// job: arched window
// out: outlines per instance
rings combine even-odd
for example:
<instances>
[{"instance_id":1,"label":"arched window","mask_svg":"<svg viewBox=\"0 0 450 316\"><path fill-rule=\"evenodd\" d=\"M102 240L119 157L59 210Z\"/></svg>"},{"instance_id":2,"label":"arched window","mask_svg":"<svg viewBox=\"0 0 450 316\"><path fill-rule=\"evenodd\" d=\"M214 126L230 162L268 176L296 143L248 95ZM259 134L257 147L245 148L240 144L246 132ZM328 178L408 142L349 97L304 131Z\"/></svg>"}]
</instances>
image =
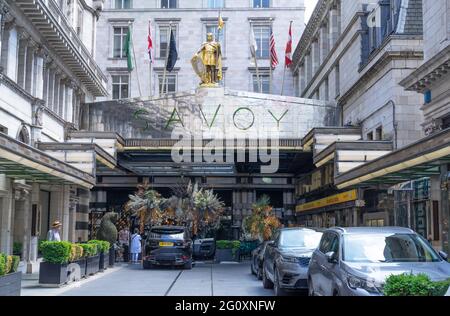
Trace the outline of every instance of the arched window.
<instances>
[{"instance_id":1,"label":"arched window","mask_svg":"<svg viewBox=\"0 0 450 316\"><path fill-rule=\"evenodd\" d=\"M21 142L26 144L30 144L30 135L28 130L26 126L24 125L23 124L19 131L17 138L17 140Z\"/></svg>"}]
</instances>

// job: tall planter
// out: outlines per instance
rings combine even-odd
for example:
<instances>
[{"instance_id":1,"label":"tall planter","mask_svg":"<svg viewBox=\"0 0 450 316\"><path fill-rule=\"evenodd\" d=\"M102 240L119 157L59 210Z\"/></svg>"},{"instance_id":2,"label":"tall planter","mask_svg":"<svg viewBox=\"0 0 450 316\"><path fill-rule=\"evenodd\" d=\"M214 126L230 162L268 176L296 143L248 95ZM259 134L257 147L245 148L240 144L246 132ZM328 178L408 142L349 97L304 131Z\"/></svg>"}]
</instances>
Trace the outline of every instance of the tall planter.
<instances>
[{"instance_id":1,"label":"tall planter","mask_svg":"<svg viewBox=\"0 0 450 316\"><path fill-rule=\"evenodd\" d=\"M68 279L68 269L67 271L68 264L59 264L44 262L40 262L39 280L39 284L46 286L60 286L66 283Z\"/></svg>"},{"instance_id":2,"label":"tall planter","mask_svg":"<svg viewBox=\"0 0 450 316\"><path fill-rule=\"evenodd\" d=\"M22 273L20 272L17 272L9 274L0 277L0 297L3 296L20 296L21 291L21 287Z\"/></svg>"},{"instance_id":3,"label":"tall planter","mask_svg":"<svg viewBox=\"0 0 450 316\"><path fill-rule=\"evenodd\" d=\"M109 261L108 263L109 267L114 267L115 261L115 250L113 246L109 249Z\"/></svg>"},{"instance_id":4,"label":"tall planter","mask_svg":"<svg viewBox=\"0 0 450 316\"><path fill-rule=\"evenodd\" d=\"M102 272L106 269L107 265L107 260L109 264L109 256L106 255L106 253L102 252L99 255L99 271Z\"/></svg>"},{"instance_id":5,"label":"tall planter","mask_svg":"<svg viewBox=\"0 0 450 316\"><path fill-rule=\"evenodd\" d=\"M233 249L216 249L215 257L215 261L219 263L222 262L239 262L239 252L241 252L237 249L233 251Z\"/></svg>"},{"instance_id":6,"label":"tall planter","mask_svg":"<svg viewBox=\"0 0 450 316\"><path fill-rule=\"evenodd\" d=\"M85 259L87 260L86 265L86 276L93 275L99 272L100 262L100 256L98 255L94 256L88 257Z\"/></svg>"},{"instance_id":7,"label":"tall planter","mask_svg":"<svg viewBox=\"0 0 450 316\"><path fill-rule=\"evenodd\" d=\"M76 280L81 279L86 277L86 258L81 258L81 259L74 261L69 264L68 269L69 277L71 277Z\"/></svg>"}]
</instances>

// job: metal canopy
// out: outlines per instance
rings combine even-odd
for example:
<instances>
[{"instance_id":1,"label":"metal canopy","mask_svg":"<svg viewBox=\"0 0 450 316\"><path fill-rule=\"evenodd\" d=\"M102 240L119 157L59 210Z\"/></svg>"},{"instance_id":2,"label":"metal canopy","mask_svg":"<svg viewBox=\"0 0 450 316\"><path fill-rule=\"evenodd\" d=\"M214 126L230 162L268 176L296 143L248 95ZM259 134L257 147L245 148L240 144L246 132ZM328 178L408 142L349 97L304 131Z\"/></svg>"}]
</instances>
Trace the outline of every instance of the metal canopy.
<instances>
[{"instance_id":1,"label":"metal canopy","mask_svg":"<svg viewBox=\"0 0 450 316\"><path fill-rule=\"evenodd\" d=\"M425 177L429 177L435 175L440 175L440 165L450 163L450 128L425 138L417 142L345 173L335 176L335 185L340 189L358 186L365 186L379 184L393 185Z\"/></svg>"}]
</instances>

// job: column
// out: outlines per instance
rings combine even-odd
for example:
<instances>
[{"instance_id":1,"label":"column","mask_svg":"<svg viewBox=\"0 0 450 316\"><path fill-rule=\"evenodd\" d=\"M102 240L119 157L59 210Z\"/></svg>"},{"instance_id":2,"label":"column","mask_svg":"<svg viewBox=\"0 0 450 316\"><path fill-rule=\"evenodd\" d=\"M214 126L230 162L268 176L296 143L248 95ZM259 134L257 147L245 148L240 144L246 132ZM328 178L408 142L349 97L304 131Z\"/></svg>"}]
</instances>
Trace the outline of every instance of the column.
<instances>
[{"instance_id":1,"label":"column","mask_svg":"<svg viewBox=\"0 0 450 316\"><path fill-rule=\"evenodd\" d=\"M34 79L36 78L35 69L36 71L35 64L35 53L37 50L37 43L30 39L28 42L27 51L25 61L25 70L24 89L29 93L33 95L34 95L34 89L35 83Z\"/></svg>"},{"instance_id":2,"label":"column","mask_svg":"<svg viewBox=\"0 0 450 316\"><path fill-rule=\"evenodd\" d=\"M27 265L27 273L34 273L39 271L38 262L37 263L38 255L38 244L39 236L31 234L33 229L30 225L30 232L29 253ZM34 205L37 212L41 204L40 197L40 187L38 183L33 183L31 187L32 187L31 198L31 206L30 210L31 212ZM32 213L30 213L30 218L29 220L32 225Z\"/></svg>"},{"instance_id":3,"label":"column","mask_svg":"<svg viewBox=\"0 0 450 316\"><path fill-rule=\"evenodd\" d=\"M27 60L28 48L28 44L30 40L30 36L21 28L19 28L19 38L18 59L17 82L18 85L24 89L25 89L26 76L27 68Z\"/></svg>"},{"instance_id":4,"label":"column","mask_svg":"<svg viewBox=\"0 0 450 316\"><path fill-rule=\"evenodd\" d=\"M62 188L62 192L61 196L62 200L62 214L61 218L62 222L62 232L61 239L66 241L69 240L70 224L70 186L68 185L63 185Z\"/></svg>"},{"instance_id":5,"label":"column","mask_svg":"<svg viewBox=\"0 0 450 316\"><path fill-rule=\"evenodd\" d=\"M320 30L320 64L322 64L327 57L329 53L330 49L329 44L329 39L328 24L323 24Z\"/></svg>"},{"instance_id":6,"label":"column","mask_svg":"<svg viewBox=\"0 0 450 316\"><path fill-rule=\"evenodd\" d=\"M70 216L69 229L69 235L68 240L72 242L76 242L77 241L76 234L76 230L75 230L77 218L77 211L76 213L77 207L78 202L79 204L79 199L77 194L77 190L75 187L71 187L70 190L70 197L69 212Z\"/></svg>"},{"instance_id":7,"label":"column","mask_svg":"<svg viewBox=\"0 0 450 316\"><path fill-rule=\"evenodd\" d=\"M70 122L71 123L75 123L74 114L75 114L74 99L74 90L75 84L73 81L69 80L67 84L66 103L66 115L65 117L66 121Z\"/></svg>"},{"instance_id":8,"label":"column","mask_svg":"<svg viewBox=\"0 0 450 316\"><path fill-rule=\"evenodd\" d=\"M23 260L28 263L30 261L31 237L31 207L30 203L32 187L26 184L24 180L14 180L13 182L15 205L14 209L13 222L13 241L22 243L22 250Z\"/></svg>"},{"instance_id":9,"label":"column","mask_svg":"<svg viewBox=\"0 0 450 316\"><path fill-rule=\"evenodd\" d=\"M340 7L340 3L336 3L332 8L329 15L330 38L330 48L334 47L335 43L336 44L341 32L341 26Z\"/></svg>"},{"instance_id":10,"label":"column","mask_svg":"<svg viewBox=\"0 0 450 316\"><path fill-rule=\"evenodd\" d=\"M42 48L41 48L36 51L35 55L34 70L33 83L34 81L32 93L36 98L44 100L44 85L46 85L45 80L46 82L46 78L44 78L44 67L45 53Z\"/></svg>"},{"instance_id":11,"label":"column","mask_svg":"<svg viewBox=\"0 0 450 316\"><path fill-rule=\"evenodd\" d=\"M55 75L53 83L53 100L52 109L57 115L59 112L59 98L60 84L61 76L60 78L61 73L57 70L55 71Z\"/></svg>"},{"instance_id":12,"label":"column","mask_svg":"<svg viewBox=\"0 0 450 316\"><path fill-rule=\"evenodd\" d=\"M57 112L60 117L64 119L65 112L66 92L66 88L65 81L66 83L66 78L65 76L61 76L59 83L58 110Z\"/></svg>"},{"instance_id":13,"label":"column","mask_svg":"<svg viewBox=\"0 0 450 316\"><path fill-rule=\"evenodd\" d=\"M87 241L89 233L89 212L90 192L91 191L79 188L77 191L78 195L78 202L76 212L77 212L75 228L75 233L76 241Z\"/></svg>"},{"instance_id":14,"label":"column","mask_svg":"<svg viewBox=\"0 0 450 316\"><path fill-rule=\"evenodd\" d=\"M308 52L308 53L305 58L306 76L306 86L309 84L312 78L312 63L311 52Z\"/></svg>"},{"instance_id":15,"label":"column","mask_svg":"<svg viewBox=\"0 0 450 316\"><path fill-rule=\"evenodd\" d=\"M11 184L11 180L4 175L5 174L0 174L0 239L0 252L8 254L12 254L12 233L14 200L13 195L13 189Z\"/></svg>"},{"instance_id":16,"label":"column","mask_svg":"<svg viewBox=\"0 0 450 316\"><path fill-rule=\"evenodd\" d=\"M2 52L3 46L4 32L7 15L9 11L8 7L7 7L3 1L1 2L0 3L0 60L2 60Z\"/></svg>"},{"instance_id":17,"label":"column","mask_svg":"<svg viewBox=\"0 0 450 316\"><path fill-rule=\"evenodd\" d=\"M445 253L450 253L450 236L449 232L450 224L449 226L450 214L450 204L449 197L450 180L448 174L450 169L448 164L441 164L441 207L440 206L441 212L441 220L442 248Z\"/></svg>"},{"instance_id":18,"label":"column","mask_svg":"<svg viewBox=\"0 0 450 316\"><path fill-rule=\"evenodd\" d=\"M300 98L304 92L304 91L306 87L306 79L307 81L306 74L306 67L304 62L302 66L301 64L300 73L300 80L299 78L300 84L300 96L299 94Z\"/></svg>"},{"instance_id":19,"label":"column","mask_svg":"<svg viewBox=\"0 0 450 316\"><path fill-rule=\"evenodd\" d=\"M312 44L311 55L312 53L312 76L314 76L319 68L320 66L320 56L319 43L319 39L315 38Z\"/></svg>"}]
</instances>

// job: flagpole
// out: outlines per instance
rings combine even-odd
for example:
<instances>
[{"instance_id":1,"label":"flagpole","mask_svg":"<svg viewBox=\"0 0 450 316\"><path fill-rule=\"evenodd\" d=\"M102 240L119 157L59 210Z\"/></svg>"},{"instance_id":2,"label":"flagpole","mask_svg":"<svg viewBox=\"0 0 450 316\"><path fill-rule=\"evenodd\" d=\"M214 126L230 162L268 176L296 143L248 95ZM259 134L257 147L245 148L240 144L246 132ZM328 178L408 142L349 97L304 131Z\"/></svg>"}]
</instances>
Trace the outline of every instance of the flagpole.
<instances>
[{"instance_id":1,"label":"flagpole","mask_svg":"<svg viewBox=\"0 0 450 316\"><path fill-rule=\"evenodd\" d=\"M257 83L260 94L262 91L262 87L260 78L258 64L257 62L256 49L253 58L254 56L255 67L256 69ZM254 37L254 33L253 24L251 24L250 27L251 27L251 31L253 34L253 39Z\"/></svg>"},{"instance_id":2,"label":"flagpole","mask_svg":"<svg viewBox=\"0 0 450 316\"><path fill-rule=\"evenodd\" d=\"M149 82L150 92L149 96L152 97L153 97L152 77L152 73L153 67L152 68L153 57L152 52L150 49L149 54L150 61L149 66ZM151 39L151 20L149 20L149 35L148 35Z\"/></svg>"},{"instance_id":3,"label":"flagpole","mask_svg":"<svg viewBox=\"0 0 450 316\"><path fill-rule=\"evenodd\" d=\"M136 69L136 73L138 84L139 93L141 98L142 98L142 93L140 81L139 74L136 57L134 45L133 34L133 28L131 22L130 25L131 41L133 52L134 61Z\"/></svg>"},{"instance_id":4,"label":"flagpole","mask_svg":"<svg viewBox=\"0 0 450 316\"><path fill-rule=\"evenodd\" d=\"M168 62L170 46L171 37L172 27L172 22L170 22L168 36L166 56L165 65L163 76L162 85L162 94L165 94L165 90L166 92L168 91L168 87L166 87L166 83L167 71Z\"/></svg>"},{"instance_id":5,"label":"flagpole","mask_svg":"<svg viewBox=\"0 0 450 316\"><path fill-rule=\"evenodd\" d=\"M273 56L272 55L272 50L273 49L269 48L270 50L270 54L269 71L269 94L272 94L272 81L273 75L272 60ZM272 18L270 18L271 27L270 32L271 30L270 39L270 45L273 45L271 44L273 33L272 22Z\"/></svg>"},{"instance_id":6,"label":"flagpole","mask_svg":"<svg viewBox=\"0 0 450 316\"><path fill-rule=\"evenodd\" d=\"M286 72L286 66L285 64L284 68L282 80L282 83L281 96L283 96L284 92L285 76Z\"/></svg>"}]
</instances>

